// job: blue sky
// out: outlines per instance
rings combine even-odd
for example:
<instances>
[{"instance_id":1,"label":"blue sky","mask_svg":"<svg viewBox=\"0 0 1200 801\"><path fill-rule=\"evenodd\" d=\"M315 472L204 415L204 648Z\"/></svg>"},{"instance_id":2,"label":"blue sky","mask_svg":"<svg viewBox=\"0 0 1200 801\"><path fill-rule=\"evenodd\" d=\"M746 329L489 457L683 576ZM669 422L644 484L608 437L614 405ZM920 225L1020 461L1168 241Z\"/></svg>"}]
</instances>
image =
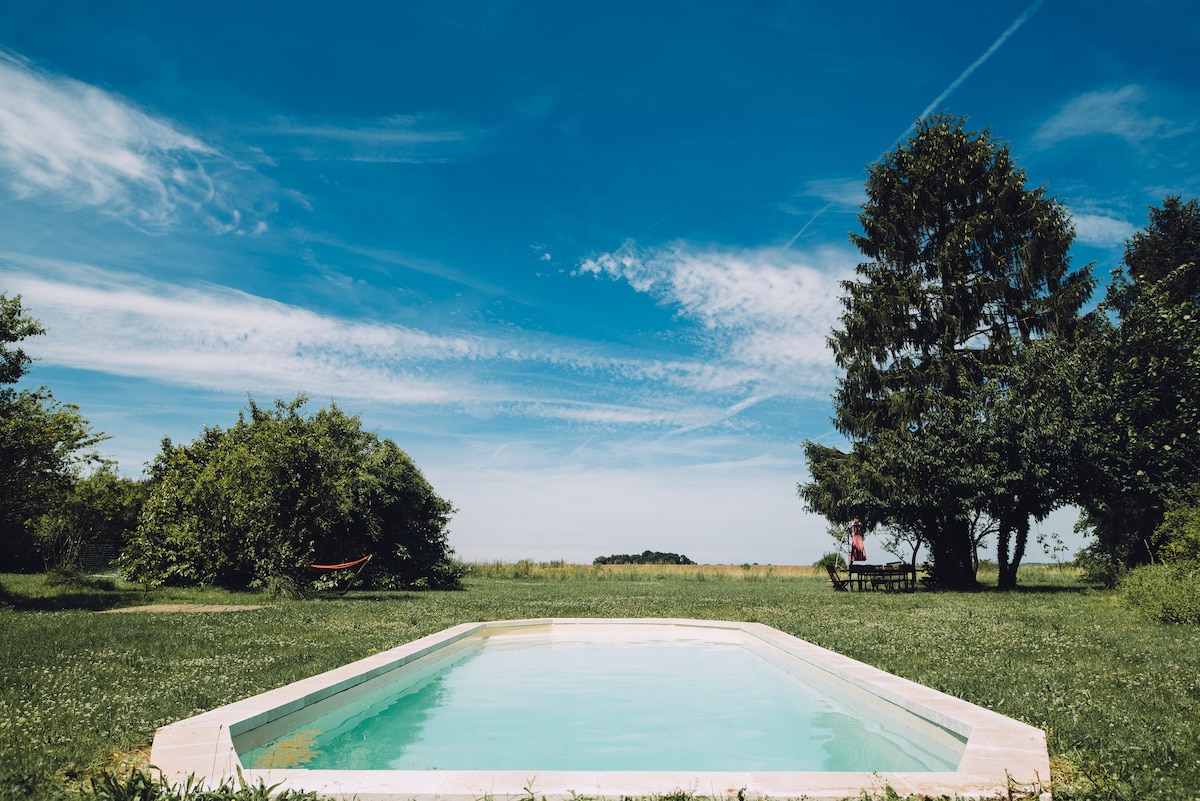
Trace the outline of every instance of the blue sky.
<instances>
[{"instance_id":1,"label":"blue sky","mask_svg":"<svg viewBox=\"0 0 1200 801\"><path fill-rule=\"evenodd\" d=\"M1072 258L1104 277L1119 261L1124 242L1165 194L1200 195L1200 8L1190 1L1104 3L1064 0L1024 3L514 2L359 3L7 3L0 11L0 290L18 294L50 333L26 344L37 360L28 381L47 385L111 437L102 450L137 476L165 437L190 442L204 425L230 425L249 394L261 403L307 391L314 409L332 400L408 450L439 491L459 507L450 539L463 559L570 559L649 549L682 552L701 562L809 563L830 546L823 519L807 514L793 490L806 477L802 441L838 443L828 402L837 374L824 340L837 319L839 287L860 259L850 244L866 168L931 110L951 110L1010 143L1031 185L1044 185L1070 208L1079 234ZM1043 530L1068 534L1073 516L1058 514Z\"/></svg>"}]
</instances>

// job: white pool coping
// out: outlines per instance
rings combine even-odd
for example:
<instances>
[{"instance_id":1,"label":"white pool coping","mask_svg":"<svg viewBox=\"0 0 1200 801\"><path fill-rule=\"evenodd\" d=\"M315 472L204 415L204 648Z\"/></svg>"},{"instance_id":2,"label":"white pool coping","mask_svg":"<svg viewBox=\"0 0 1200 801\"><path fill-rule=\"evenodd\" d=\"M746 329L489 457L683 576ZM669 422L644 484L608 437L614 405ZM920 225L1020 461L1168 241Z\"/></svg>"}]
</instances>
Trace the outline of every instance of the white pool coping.
<instances>
[{"instance_id":1,"label":"white pool coping","mask_svg":"<svg viewBox=\"0 0 1200 801\"><path fill-rule=\"evenodd\" d=\"M1049 789L1050 771L1045 735L1042 730L849 658L761 624L689 619L551 619L465 623L327 672L160 728L152 744L151 761L173 784L195 777L212 786L241 773L247 782L315 792L324 797L367 801L467 801L540 798L561 799L655 796L682 791L712 798L802 798L825 801L859 797L861 791L881 792L889 786L902 796L911 794L973 798L1008 797L1011 790L1034 795ZM243 769L232 739L357 686L465 638L494 636L523 631L586 631L590 639L617 639L644 626L655 626L654 635L693 639L706 628L716 637L748 636L881 699L916 714L967 740L956 772L808 772L548 771Z\"/></svg>"}]
</instances>

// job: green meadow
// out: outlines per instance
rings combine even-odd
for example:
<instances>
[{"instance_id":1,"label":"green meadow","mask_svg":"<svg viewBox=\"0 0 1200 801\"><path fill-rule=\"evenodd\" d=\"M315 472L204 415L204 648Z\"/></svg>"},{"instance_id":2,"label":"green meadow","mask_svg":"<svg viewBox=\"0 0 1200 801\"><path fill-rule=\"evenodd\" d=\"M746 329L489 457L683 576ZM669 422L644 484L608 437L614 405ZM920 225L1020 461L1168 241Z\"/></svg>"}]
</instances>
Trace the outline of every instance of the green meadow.
<instances>
[{"instance_id":1,"label":"green meadow","mask_svg":"<svg viewBox=\"0 0 1200 801\"><path fill-rule=\"evenodd\" d=\"M145 590L118 582L55 583L43 575L0 576L0 797L49 799L75 795L90 778L144 762L156 727L302 678L462 622L537 617L686 617L757 621L1041 728L1048 736L1055 799L1176 799L1192 801L1200 796L1200 627L1151 623L1126 606L1118 592L1085 587L1071 568L1023 567L1021 588L1013 592L930 593L836 593L808 569L759 566L585 566L523 563L472 565L462 592L361 592L282 601L259 595L209 590ZM258 610L226 612L105 612L145 604L261 604Z\"/></svg>"}]
</instances>

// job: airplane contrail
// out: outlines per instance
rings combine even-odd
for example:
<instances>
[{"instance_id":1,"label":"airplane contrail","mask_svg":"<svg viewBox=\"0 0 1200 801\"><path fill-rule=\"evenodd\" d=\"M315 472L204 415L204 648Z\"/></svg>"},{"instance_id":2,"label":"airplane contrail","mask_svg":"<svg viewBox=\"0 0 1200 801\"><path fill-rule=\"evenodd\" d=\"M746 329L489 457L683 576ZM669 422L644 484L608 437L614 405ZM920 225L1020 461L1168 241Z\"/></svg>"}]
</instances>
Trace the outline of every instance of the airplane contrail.
<instances>
[{"instance_id":1,"label":"airplane contrail","mask_svg":"<svg viewBox=\"0 0 1200 801\"><path fill-rule=\"evenodd\" d=\"M787 251L814 222L818 218L835 204L831 201L815 213L796 234L791 237L788 241L780 250L781 253Z\"/></svg>"},{"instance_id":2,"label":"airplane contrail","mask_svg":"<svg viewBox=\"0 0 1200 801\"><path fill-rule=\"evenodd\" d=\"M1045 0L1035 0L989 47L984 53L969 66L918 115L918 119L924 119L944 101L976 70L981 66L1044 4ZM781 253L786 252L813 223L818 218L835 204L831 202L814 214L797 233L790 238L780 249ZM897 142L904 140L915 129L915 123L909 125L903 133L897 138Z\"/></svg>"},{"instance_id":3,"label":"airplane contrail","mask_svg":"<svg viewBox=\"0 0 1200 801\"><path fill-rule=\"evenodd\" d=\"M924 119L932 112L967 79L970 75L990 58L1044 3L1046 0L1035 0L992 44L979 58L968 67L939 95L921 112L917 119ZM915 129L911 123L908 127L897 139L902 140Z\"/></svg>"}]
</instances>

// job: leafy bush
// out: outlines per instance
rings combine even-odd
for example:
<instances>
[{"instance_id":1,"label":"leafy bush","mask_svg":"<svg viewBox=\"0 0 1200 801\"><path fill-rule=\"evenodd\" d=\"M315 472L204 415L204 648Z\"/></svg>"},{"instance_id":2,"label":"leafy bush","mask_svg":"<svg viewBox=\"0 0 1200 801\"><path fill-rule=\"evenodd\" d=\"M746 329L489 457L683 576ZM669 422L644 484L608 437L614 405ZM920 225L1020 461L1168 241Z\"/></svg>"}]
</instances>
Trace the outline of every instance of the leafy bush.
<instances>
[{"instance_id":1,"label":"leafy bush","mask_svg":"<svg viewBox=\"0 0 1200 801\"><path fill-rule=\"evenodd\" d=\"M115 582L108 578L88 575L82 572L77 565L69 564L58 564L45 574L45 581L47 586L72 587L79 587L100 590L115 590Z\"/></svg>"},{"instance_id":2,"label":"leafy bush","mask_svg":"<svg viewBox=\"0 0 1200 801\"><path fill-rule=\"evenodd\" d=\"M120 477L112 465L106 464L89 475L75 479L72 484L57 495L50 507L35 523L34 533L38 548L45 562L52 567L81 564L81 555L89 545L100 543L124 544L136 529L138 515L148 493L146 482Z\"/></svg>"},{"instance_id":3,"label":"leafy bush","mask_svg":"<svg viewBox=\"0 0 1200 801\"><path fill-rule=\"evenodd\" d=\"M1158 547L1158 557L1166 562L1200 560L1200 484L1191 488L1189 492L1168 503L1163 522L1155 531L1154 540Z\"/></svg>"},{"instance_id":4,"label":"leafy bush","mask_svg":"<svg viewBox=\"0 0 1200 801\"><path fill-rule=\"evenodd\" d=\"M316 578L310 564L340 564L369 554L373 557L364 579L384 589L458 587L461 571L451 560L446 529L454 507L436 494L410 457L393 442L363 430L358 417L347 415L334 405L307 416L301 413L307 399L302 396L289 403L277 401L271 410L251 404L229 429L207 428L192 444L176 446L167 439L151 467L150 494L142 508L137 530L118 562L125 576L148 585L214 586L269 589L273 595L293 595Z\"/></svg>"},{"instance_id":5,"label":"leafy bush","mask_svg":"<svg viewBox=\"0 0 1200 801\"><path fill-rule=\"evenodd\" d=\"M827 552L819 559L813 563L813 567L819 571L825 571L827 567L831 565L837 570L843 570L847 569L847 563L841 553L837 552Z\"/></svg>"},{"instance_id":6,"label":"leafy bush","mask_svg":"<svg viewBox=\"0 0 1200 801\"><path fill-rule=\"evenodd\" d=\"M1165 623L1200 625L1200 560L1173 563L1149 565L1136 568L1128 573L1121 582L1121 590L1126 602L1153 620Z\"/></svg>"},{"instance_id":7,"label":"leafy bush","mask_svg":"<svg viewBox=\"0 0 1200 801\"><path fill-rule=\"evenodd\" d=\"M1109 588L1116 586L1125 572L1124 565L1097 543L1093 543L1078 551L1074 560L1074 566L1082 571L1082 579L1087 583Z\"/></svg>"}]
</instances>

